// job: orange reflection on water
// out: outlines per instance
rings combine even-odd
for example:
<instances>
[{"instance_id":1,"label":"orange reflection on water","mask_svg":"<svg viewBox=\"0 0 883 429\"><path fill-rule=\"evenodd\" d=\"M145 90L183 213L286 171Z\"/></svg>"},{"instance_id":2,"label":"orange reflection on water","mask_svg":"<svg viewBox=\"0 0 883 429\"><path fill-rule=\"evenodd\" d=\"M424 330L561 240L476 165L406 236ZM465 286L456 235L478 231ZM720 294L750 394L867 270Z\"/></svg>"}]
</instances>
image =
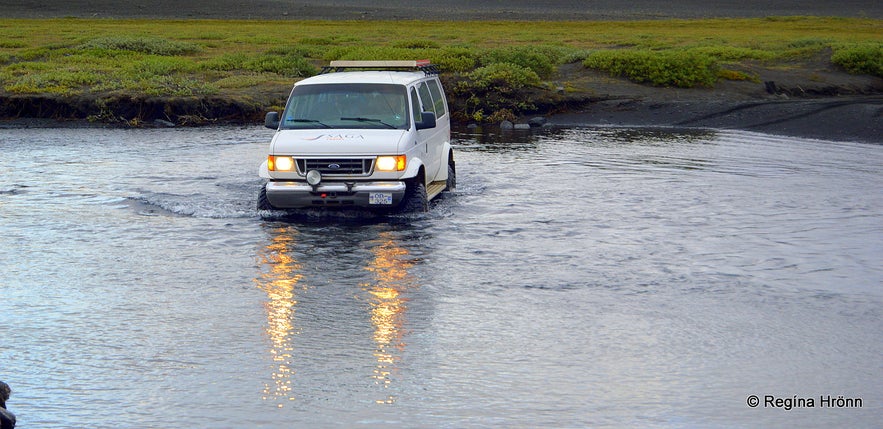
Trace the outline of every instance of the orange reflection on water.
<instances>
[{"instance_id":1,"label":"orange reflection on water","mask_svg":"<svg viewBox=\"0 0 883 429\"><path fill-rule=\"evenodd\" d=\"M416 283L408 270L415 263L408 259L408 251L397 244L391 233L383 231L372 249L373 258L365 269L374 274L374 282L362 284L363 289L370 293L371 321L374 328L373 339L376 346L374 353L376 364L372 377L384 390L389 389L405 346L404 337L405 316L408 299L401 295L414 287ZM378 403L395 403L395 397L387 393L384 398L376 401Z\"/></svg>"},{"instance_id":2,"label":"orange reflection on water","mask_svg":"<svg viewBox=\"0 0 883 429\"><path fill-rule=\"evenodd\" d=\"M296 334L293 319L297 304L296 291L302 278L302 267L291 255L291 249L295 242L292 229L280 228L273 236L270 244L264 248L261 257L261 266L270 268L256 279L257 287L267 293L268 299L266 306L268 323L266 331L272 343L271 353L275 366L272 376L273 384L265 384L264 400L273 398L279 401L287 401L294 400L292 385L293 370L292 365L293 338ZM279 402L278 407L283 406L283 402Z\"/></svg>"},{"instance_id":3,"label":"orange reflection on water","mask_svg":"<svg viewBox=\"0 0 883 429\"><path fill-rule=\"evenodd\" d=\"M409 252L398 244L393 234L389 232L379 232L377 238L369 242L372 257L365 261L364 269L371 273L367 279L357 285L366 293L369 306L369 316L373 329L372 337L375 347L373 352L374 366L371 376L375 383L383 392L381 399L374 401L380 404L395 403L396 397L389 393L405 347L404 341L407 304L406 293L416 287L416 282L408 270L415 264ZM266 332L272 344L270 351L274 364L271 383L264 385L263 400L277 400L277 406L282 407L286 403L297 399L294 394L296 379L294 356L297 336L301 334L300 328L294 325L294 317L299 303L297 297L307 289L302 282L304 269L302 263L295 258L298 232L295 228L282 227L271 232L271 242L263 248L260 257L261 274L255 279L258 288L265 292L268 298L266 303L267 321ZM358 305L357 299L352 305Z\"/></svg>"}]
</instances>

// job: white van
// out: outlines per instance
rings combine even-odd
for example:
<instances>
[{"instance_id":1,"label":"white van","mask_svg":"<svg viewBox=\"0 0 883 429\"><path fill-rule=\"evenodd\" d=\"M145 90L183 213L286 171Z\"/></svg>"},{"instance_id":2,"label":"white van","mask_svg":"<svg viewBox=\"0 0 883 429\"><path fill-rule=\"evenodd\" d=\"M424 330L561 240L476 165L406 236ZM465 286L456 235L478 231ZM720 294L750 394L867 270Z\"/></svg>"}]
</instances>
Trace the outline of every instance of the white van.
<instances>
[{"instance_id":1,"label":"white van","mask_svg":"<svg viewBox=\"0 0 883 429\"><path fill-rule=\"evenodd\" d=\"M261 189L257 204L258 210L297 209L313 207L337 208L356 207L395 211L427 211L430 199L456 186L454 157L450 141L450 113L436 67L426 61L334 61L318 75L296 82L283 113L269 112L264 120L266 126L277 130L270 144L267 160L260 167L259 176L269 181Z\"/></svg>"}]
</instances>

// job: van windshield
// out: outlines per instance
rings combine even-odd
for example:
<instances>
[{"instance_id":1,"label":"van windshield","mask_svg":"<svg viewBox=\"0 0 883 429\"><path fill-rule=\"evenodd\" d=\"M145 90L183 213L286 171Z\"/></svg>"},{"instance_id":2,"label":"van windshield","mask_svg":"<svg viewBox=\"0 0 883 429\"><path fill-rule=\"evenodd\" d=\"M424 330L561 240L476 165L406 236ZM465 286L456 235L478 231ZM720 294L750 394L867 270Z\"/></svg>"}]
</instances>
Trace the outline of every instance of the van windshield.
<instances>
[{"instance_id":1,"label":"van windshield","mask_svg":"<svg viewBox=\"0 0 883 429\"><path fill-rule=\"evenodd\" d=\"M312 129L335 128L373 129L409 129L409 121L406 113L407 99L405 86L390 84L317 84L296 86L293 91L286 106L281 125L281 129Z\"/></svg>"}]
</instances>

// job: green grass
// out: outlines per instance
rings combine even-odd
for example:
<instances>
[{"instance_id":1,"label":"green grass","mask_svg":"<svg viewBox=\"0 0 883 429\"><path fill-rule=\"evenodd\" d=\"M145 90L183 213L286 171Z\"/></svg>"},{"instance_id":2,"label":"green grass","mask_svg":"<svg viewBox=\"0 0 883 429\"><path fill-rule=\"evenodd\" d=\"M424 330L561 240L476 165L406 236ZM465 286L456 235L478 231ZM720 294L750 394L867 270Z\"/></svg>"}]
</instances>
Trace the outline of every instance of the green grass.
<instances>
[{"instance_id":1,"label":"green grass","mask_svg":"<svg viewBox=\"0 0 883 429\"><path fill-rule=\"evenodd\" d=\"M583 63L586 67L605 71L615 76L621 76L638 83L646 83L658 86L668 86L686 88L701 86L711 87L717 79L718 64L711 55L688 50L674 50L658 51L630 49L628 50L600 51L590 54Z\"/></svg>"},{"instance_id":2,"label":"green grass","mask_svg":"<svg viewBox=\"0 0 883 429\"><path fill-rule=\"evenodd\" d=\"M831 59L833 63L842 67L851 73L860 74L866 74L883 77L883 43L867 43L865 44L856 44L837 47Z\"/></svg>"},{"instance_id":3,"label":"green grass","mask_svg":"<svg viewBox=\"0 0 883 429\"><path fill-rule=\"evenodd\" d=\"M129 52L165 56L185 55L195 53L201 50L200 46L194 43L169 40L164 38L149 36L122 35L120 36L114 36L100 37L89 40L77 47L80 50L94 50L96 54L120 52Z\"/></svg>"},{"instance_id":4,"label":"green grass","mask_svg":"<svg viewBox=\"0 0 883 429\"><path fill-rule=\"evenodd\" d=\"M432 59L449 76L454 77L460 90L473 95L496 88L509 89L543 86L543 81L554 80L559 65L571 62L650 85L682 87L708 87L723 79L746 79L751 77L729 69L752 62L772 65L806 59L826 52L831 54L831 64L853 73L881 76L883 63L883 20L803 17L775 17L762 19L728 19L596 22L264 21L55 19L37 20L0 19L0 93L115 96L238 96L258 88L285 96L294 80L315 74L328 61L339 59Z\"/></svg>"}]
</instances>

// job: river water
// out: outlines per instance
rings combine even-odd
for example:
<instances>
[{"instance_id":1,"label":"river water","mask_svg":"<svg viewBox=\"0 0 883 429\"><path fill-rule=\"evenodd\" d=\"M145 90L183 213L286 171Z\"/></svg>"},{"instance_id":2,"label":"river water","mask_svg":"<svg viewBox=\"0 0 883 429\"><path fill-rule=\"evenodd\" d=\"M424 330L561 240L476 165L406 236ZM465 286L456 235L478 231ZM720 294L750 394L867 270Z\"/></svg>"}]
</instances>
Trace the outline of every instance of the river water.
<instances>
[{"instance_id":1,"label":"river water","mask_svg":"<svg viewBox=\"0 0 883 429\"><path fill-rule=\"evenodd\" d=\"M0 129L0 378L14 388L8 407L17 414L20 428L539 427L876 427L883 415L883 170L883 145L796 139L741 132L600 128L555 129L523 134L455 134L459 188L421 215L367 219L357 216L260 217L253 206L261 182L256 175L272 131L256 127L186 129Z\"/></svg>"}]
</instances>

